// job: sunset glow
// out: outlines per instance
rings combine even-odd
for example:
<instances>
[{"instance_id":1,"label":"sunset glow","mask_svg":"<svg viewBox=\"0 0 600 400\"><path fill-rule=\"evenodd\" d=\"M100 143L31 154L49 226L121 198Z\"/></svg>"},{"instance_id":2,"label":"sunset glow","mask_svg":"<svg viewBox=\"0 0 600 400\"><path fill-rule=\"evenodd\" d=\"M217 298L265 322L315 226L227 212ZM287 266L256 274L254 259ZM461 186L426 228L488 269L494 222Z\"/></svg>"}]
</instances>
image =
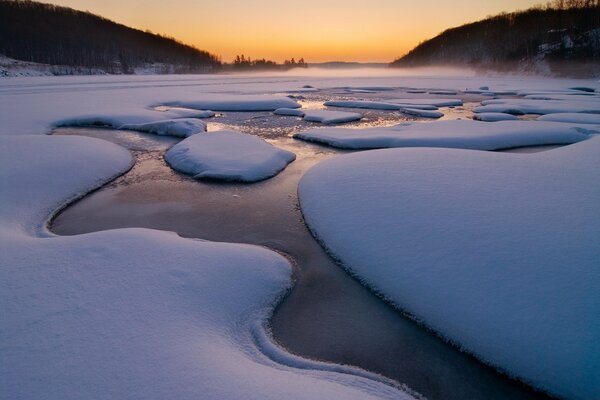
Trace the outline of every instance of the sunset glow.
<instances>
[{"instance_id":1,"label":"sunset glow","mask_svg":"<svg viewBox=\"0 0 600 400\"><path fill-rule=\"evenodd\" d=\"M174 0L169 2L153 0L134 0L125 2L116 0L59 0L51 3L92 12L129 26L170 36L221 56L226 63L239 54L245 54L254 58L266 58L278 61L293 57L304 57L308 62L340 61L389 62L408 51L420 42L436 35L445 29L481 19L500 12L527 8L539 2L535 0L492 0L483 2L478 0L437 1L373 0L369 1L339 0L320 1L310 0L299 2L267 0L244 1L240 0Z\"/></svg>"}]
</instances>

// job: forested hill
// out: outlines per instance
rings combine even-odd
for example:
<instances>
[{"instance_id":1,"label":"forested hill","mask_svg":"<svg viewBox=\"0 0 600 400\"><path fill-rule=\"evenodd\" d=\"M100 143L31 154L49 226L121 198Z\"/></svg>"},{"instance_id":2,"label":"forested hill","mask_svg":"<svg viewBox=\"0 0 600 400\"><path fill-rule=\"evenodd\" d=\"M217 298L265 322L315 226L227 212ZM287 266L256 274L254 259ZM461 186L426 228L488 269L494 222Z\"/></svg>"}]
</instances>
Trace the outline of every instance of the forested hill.
<instances>
[{"instance_id":1,"label":"forested hill","mask_svg":"<svg viewBox=\"0 0 600 400\"><path fill-rule=\"evenodd\" d=\"M100 69L108 73L132 73L141 68L150 68L159 73L180 73L209 72L220 65L219 59L210 53L183 44L173 39L128 27L90 13L78 11L69 8L22 0L0 0L0 54L14 59L38 63L93 69Z\"/></svg>"},{"instance_id":2,"label":"forested hill","mask_svg":"<svg viewBox=\"0 0 600 400\"><path fill-rule=\"evenodd\" d=\"M390 66L399 67L439 65L467 66L486 69L531 70L535 71L571 75L600 75L600 0L559 0L548 4L523 11L511 13L505 13L479 21L448 30L434 38L422 43L404 56L394 61Z\"/></svg>"}]
</instances>

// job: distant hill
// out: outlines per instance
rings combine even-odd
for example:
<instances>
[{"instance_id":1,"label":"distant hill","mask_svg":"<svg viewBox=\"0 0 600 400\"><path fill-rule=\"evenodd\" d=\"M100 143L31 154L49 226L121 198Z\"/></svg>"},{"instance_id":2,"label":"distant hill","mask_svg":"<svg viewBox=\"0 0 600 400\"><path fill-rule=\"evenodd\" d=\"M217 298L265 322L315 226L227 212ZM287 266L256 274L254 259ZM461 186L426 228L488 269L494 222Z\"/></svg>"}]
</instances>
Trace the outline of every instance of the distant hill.
<instances>
[{"instance_id":1,"label":"distant hill","mask_svg":"<svg viewBox=\"0 0 600 400\"><path fill-rule=\"evenodd\" d=\"M434 38L423 42L404 56L394 61L391 67L406 67L436 65L467 66L484 69L533 71L562 75L585 76L600 76L600 0L557 0L547 5L512 13L505 13L476 22L447 30Z\"/></svg>"},{"instance_id":2,"label":"distant hill","mask_svg":"<svg viewBox=\"0 0 600 400\"><path fill-rule=\"evenodd\" d=\"M171 38L127 27L91 13L78 11L68 8L30 1L20 0L0 0L0 54L13 59L42 64L62 66L55 71L70 71L66 67L73 67L72 71L96 73L100 70L106 73L137 73L142 72L165 73L187 73L210 72L221 65L220 60L212 54L181 43Z\"/></svg>"}]
</instances>

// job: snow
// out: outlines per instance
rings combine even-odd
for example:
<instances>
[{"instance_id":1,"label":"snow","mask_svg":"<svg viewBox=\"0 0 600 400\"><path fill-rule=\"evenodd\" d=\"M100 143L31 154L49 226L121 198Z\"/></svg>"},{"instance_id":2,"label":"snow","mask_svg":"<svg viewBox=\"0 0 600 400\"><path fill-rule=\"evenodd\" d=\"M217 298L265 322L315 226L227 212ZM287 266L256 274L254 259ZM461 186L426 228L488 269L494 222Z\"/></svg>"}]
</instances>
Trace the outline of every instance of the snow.
<instances>
[{"instance_id":1,"label":"snow","mask_svg":"<svg viewBox=\"0 0 600 400\"><path fill-rule=\"evenodd\" d=\"M440 118L444 115L442 112L436 111L430 111L418 109L410 108L402 108L401 110L403 113L415 116L427 118Z\"/></svg>"},{"instance_id":2,"label":"snow","mask_svg":"<svg viewBox=\"0 0 600 400\"><path fill-rule=\"evenodd\" d=\"M572 100L543 100L521 99L496 99L482 102L482 106L476 107L473 111L477 113L485 113L490 112L516 114L540 114L563 113L577 112L584 113L600 113L600 101Z\"/></svg>"},{"instance_id":3,"label":"snow","mask_svg":"<svg viewBox=\"0 0 600 400\"><path fill-rule=\"evenodd\" d=\"M494 150L527 146L575 143L589 138L589 134L600 133L600 127L591 126L587 129L560 123L529 121L504 121L491 124L485 122L464 120L449 121L404 123L392 127L355 129L345 128L327 128L313 129L295 134L293 138L329 145L334 147L350 149L370 149L394 147L447 147L467 149Z\"/></svg>"},{"instance_id":4,"label":"snow","mask_svg":"<svg viewBox=\"0 0 600 400\"><path fill-rule=\"evenodd\" d=\"M185 108L177 107L157 107L155 111L162 111L167 115L172 118L209 118L213 117L217 114L210 110L197 110Z\"/></svg>"},{"instance_id":5,"label":"snow","mask_svg":"<svg viewBox=\"0 0 600 400\"><path fill-rule=\"evenodd\" d=\"M267 179L277 174L295 159L295 154L275 147L258 137L233 131L217 131L212 133L192 136L173 146L165 155L165 159L171 167L181 172L191 175L196 179L215 179L229 181L253 182Z\"/></svg>"},{"instance_id":6,"label":"snow","mask_svg":"<svg viewBox=\"0 0 600 400\"><path fill-rule=\"evenodd\" d=\"M538 121L549 121L570 123L587 124L596 124L600 125L600 114L571 113L557 113L555 114L549 114L543 115L537 118Z\"/></svg>"},{"instance_id":7,"label":"snow","mask_svg":"<svg viewBox=\"0 0 600 400\"><path fill-rule=\"evenodd\" d=\"M101 140L70 136L0 135L0 195L3 206L0 210L0 301L3 309L0 330L0 386L5 398L84 399L176 398L181 399L214 398L224 399L339 398L359 399L368 398L406 399L410 396L384 383L383 379L358 369L303 360L286 353L268 338L264 325L274 306L291 285L291 266L284 257L260 247L185 239L173 233L144 229L120 229L66 237L55 236L46 230L46 221L58 209L128 169L132 161L130 154L121 147Z\"/></svg>"},{"instance_id":8,"label":"snow","mask_svg":"<svg viewBox=\"0 0 600 400\"><path fill-rule=\"evenodd\" d=\"M199 119L187 118L166 120L137 124L126 124L122 125L117 129L128 130L151 133L164 136L187 137L198 133L205 132L207 127L205 123Z\"/></svg>"},{"instance_id":9,"label":"snow","mask_svg":"<svg viewBox=\"0 0 600 400\"><path fill-rule=\"evenodd\" d=\"M324 102L324 105L330 107L358 108L368 109L391 110L399 110L402 108L400 105L389 102L371 101L364 101L360 100L348 101L337 100L333 101L328 101Z\"/></svg>"},{"instance_id":10,"label":"snow","mask_svg":"<svg viewBox=\"0 0 600 400\"><path fill-rule=\"evenodd\" d=\"M358 113L334 111L328 110L300 109L281 108L274 110L274 114L278 115L303 117L304 121L317 122L325 124L337 124L355 121L362 119L362 115Z\"/></svg>"},{"instance_id":11,"label":"snow","mask_svg":"<svg viewBox=\"0 0 600 400\"><path fill-rule=\"evenodd\" d=\"M388 100L393 103L399 104L403 106L409 107L418 108L413 106L425 106L444 107L463 106L463 101L459 99L435 98L402 98L396 99Z\"/></svg>"},{"instance_id":12,"label":"snow","mask_svg":"<svg viewBox=\"0 0 600 400\"><path fill-rule=\"evenodd\" d=\"M297 102L285 96L263 95L243 95L221 94L202 95L199 99L190 101L174 101L166 102L162 105L181 107L204 110L208 109L218 111L273 111L279 108L299 108L300 106Z\"/></svg>"},{"instance_id":13,"label":"snow","mask_svg":"<svg viewBox=\"0 0 600 400\"><path fill-rule=\"evenodd\" d=\"M451 90L431 90L427 93L431 94L440 95L456 95L457 93L457 91Z\"/></svg>"},{"instance_id":14,"label":"snow","mask_svg":"<svg viewBox=\"0 0 600 400\"><path fill-rule=\"evenodd\" d=\"M196 118L158 119L165 113L153 112L153 113L134 115L107 115L93 115L65 118L54 123L54 127L78 127L97 126L110 128L114 129L129 130L179 137L186 137L193 134L206 131L206 123Z\"/></svg>"},{"instance_id":15,"label":"snow","mask_svg":"<svg viewBox=\"0 0 600 400\"><path fill-rule=\"evenodd\" d=\"M515 116L511 114L501 113L480 113L474 115L474 119L479 121L490 122L494 122L510 120L515 120L519 119Z\"/></svg>"},{"instance_id":16,"label":"snow","mask_svg":"<svg viewBox=\"0 0 600 400\"><path fill-rule=\"evenodd\" d=\"M273 111L273 113L277 115L292 116L303 117L305 114L304 110L299 109L285 108L279 108Z\"/></svg>"},{"instance_id":17,"label":"snow","mask_svg":"<svg viewBox=\"0 0 600 400\"><path fill-rule=\"evenodd\" d=\"M317 122L325 124L336 124L349 122L356 121L362 119L362 115L358 113L336 111L326 110L304 110L304 120L311 122Z\"/></svg>"},{"instance_id":18,"label":"snow","mask_svg":"<svg viewBox=\"0 0 600 400\"><path fill-rule=\"evenodd\" d=\"M511 154L445 149L388 149L343 155L320 163L303 176L299 188L299 196L303 214L312 232L351 273L397 306L476 357L536 387L560 397L576 399L600 398L600 382L598 378L600 323L600 268L600 179L600 136L580 143L536 154ZM504 122L486 125L493 127Z\"/></svg>"}]
</instances>

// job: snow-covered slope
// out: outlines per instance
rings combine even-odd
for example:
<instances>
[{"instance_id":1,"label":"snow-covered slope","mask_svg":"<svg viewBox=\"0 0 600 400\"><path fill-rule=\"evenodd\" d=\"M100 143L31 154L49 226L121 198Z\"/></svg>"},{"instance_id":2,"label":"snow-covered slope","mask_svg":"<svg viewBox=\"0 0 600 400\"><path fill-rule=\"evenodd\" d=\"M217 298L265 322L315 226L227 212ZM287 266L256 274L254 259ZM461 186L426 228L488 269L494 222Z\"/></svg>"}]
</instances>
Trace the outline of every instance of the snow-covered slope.
<instances>
[{"instance_id":1,"label":"snow-covered slope","mask_svg":"<svg viewBox=\"0 0 600 400\"><path fill-rule=\"evenodd\" d=\"M304 175L299 188L300 202L307 224L328 250L362 281L445 337L486 362L539 388L565 398L586 399L600 398L599 366L600 362L600 201L600 136L586 141L542 153L522 155L446 149L394 149L370 151L341 156L321 163Z\"/></svg>"}]
</instances>

